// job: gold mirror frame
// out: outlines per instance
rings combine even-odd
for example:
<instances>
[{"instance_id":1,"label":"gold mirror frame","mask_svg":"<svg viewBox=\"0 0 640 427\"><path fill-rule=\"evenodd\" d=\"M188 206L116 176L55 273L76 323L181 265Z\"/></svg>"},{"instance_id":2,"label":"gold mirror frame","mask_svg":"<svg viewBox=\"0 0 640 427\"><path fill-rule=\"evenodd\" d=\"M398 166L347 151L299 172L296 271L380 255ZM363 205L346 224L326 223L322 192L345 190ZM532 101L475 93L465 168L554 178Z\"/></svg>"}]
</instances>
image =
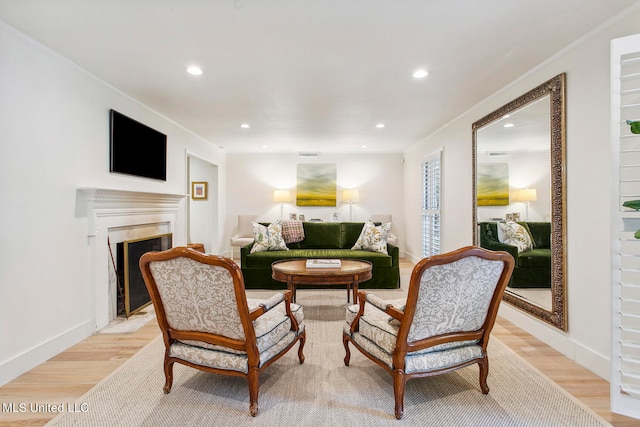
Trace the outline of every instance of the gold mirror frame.
<instances>
[{"instance_id":1,"label":"gold mirror frame","mask_svg":"<svg viewBox=\"0 0 640 427\"><path fill-rule=\"evenodd\" d=\"M565 100L566 74L562 73L535 88L489 114L472 124L472 161L473 173L472 177L473 207L473 240L478 246L477 195L477 139L477 131L483 127L545 96L550 95L550 146L551 208L551 291L552 297L551 310L544 309L508 292L504 294L503 300L516 307L564 331L568 331L566 296L566 141L566 117Z\"/></svg>"}]
</instances>

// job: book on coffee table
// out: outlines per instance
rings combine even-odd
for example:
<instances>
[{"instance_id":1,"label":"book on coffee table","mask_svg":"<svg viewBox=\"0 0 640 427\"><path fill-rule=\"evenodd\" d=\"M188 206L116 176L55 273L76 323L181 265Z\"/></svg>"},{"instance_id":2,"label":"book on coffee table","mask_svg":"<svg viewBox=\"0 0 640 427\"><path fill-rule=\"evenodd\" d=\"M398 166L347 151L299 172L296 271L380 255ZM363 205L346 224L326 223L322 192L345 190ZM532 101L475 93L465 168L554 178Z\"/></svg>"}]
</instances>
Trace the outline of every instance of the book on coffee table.
<instances>
[{"instance_id":1,"label":"book on coffee table","mask_svg":"<svg viewBox=\"0 0 640 427\"><path fill-rule=\"evenodd\" d=\"M306 262L306 268L341 268L341 259L308 259Z\"/></svg>"}]
</instances>

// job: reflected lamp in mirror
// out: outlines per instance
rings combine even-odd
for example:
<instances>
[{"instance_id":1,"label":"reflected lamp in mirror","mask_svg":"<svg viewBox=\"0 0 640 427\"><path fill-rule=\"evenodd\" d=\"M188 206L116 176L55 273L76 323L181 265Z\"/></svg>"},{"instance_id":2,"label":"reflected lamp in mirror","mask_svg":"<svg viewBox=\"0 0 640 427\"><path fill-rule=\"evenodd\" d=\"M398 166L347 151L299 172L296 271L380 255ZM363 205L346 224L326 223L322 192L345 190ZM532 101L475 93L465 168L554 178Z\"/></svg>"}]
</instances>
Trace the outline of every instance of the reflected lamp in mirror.
<instances>
[{"instance_id":1,"label":"reflected lamp in mirror","mask_svg":"<svg viewBox=\"0 0 640 427\"><path fill-rule=\"evenodd\" d=\"M282 221L283 217L283 209L284 203L287 203L291 201L291 197L290 192L289 190L275 190L274 193L274 199L273 197L274 202L279 203L280 203L280 218Z\"/></svg>"},{"instance_id":2,"label":"reflected lamp in mirror","mask_svg":"<svg viewBox=\"0 0 640 427\"><path fill-rule=\"evenodd\" d=\"M357 189L345 189L343 192L343 201L345 202L349 202L350 214L350 221L353 221L353 211L352 204L355 203L359 202L359 190Z\"/></svg>"},{"instance_id":3,"label":"reflected lamp in mirror","mask_svg":"<svg viewBox=\"0 0 640 427\"><path fill-rule=\"evenodd\" d=\"M528 221L528 215L529 203L532 202L537 201L537 193L536 189L532 189L526 188L528 189L520 189L517 194L517 201L525 203L526 210L525 211L525 221Z\"/></svg>"}]
</instances>

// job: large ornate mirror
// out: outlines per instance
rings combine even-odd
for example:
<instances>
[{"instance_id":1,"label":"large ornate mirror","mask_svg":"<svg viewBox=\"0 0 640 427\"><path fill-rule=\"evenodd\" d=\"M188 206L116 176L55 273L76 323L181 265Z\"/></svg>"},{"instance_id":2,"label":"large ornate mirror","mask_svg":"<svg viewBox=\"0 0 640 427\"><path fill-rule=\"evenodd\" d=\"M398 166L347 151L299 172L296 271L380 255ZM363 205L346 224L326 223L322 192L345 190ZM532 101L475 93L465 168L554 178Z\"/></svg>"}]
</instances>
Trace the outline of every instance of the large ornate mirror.
<instances>
[{"instance_id":1,"label":"large ornate mirror","mask_svg":"<svg viewBox=\"0 0 640 427\"><path fill-rule=\"evenodd\" d=\"M563 330L567 330L565 256L565 199L565 74L563 73L544 83L472 124L473 168L473 237L477 245L496 250L508 250L516 259L516 267L504 297L505 301Z\"/></svg>"}]
</instances>

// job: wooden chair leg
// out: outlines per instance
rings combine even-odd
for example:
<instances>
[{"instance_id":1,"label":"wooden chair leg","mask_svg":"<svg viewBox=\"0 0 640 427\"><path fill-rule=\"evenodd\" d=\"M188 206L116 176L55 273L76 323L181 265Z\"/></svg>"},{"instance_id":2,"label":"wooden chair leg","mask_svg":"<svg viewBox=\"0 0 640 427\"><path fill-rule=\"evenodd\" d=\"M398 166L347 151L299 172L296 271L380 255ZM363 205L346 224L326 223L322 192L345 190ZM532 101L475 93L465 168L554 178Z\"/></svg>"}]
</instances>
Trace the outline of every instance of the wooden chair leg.
<instances>
[{"instance_id":1,"label":"wooden chair leg","mask_svg":"<svg viewBox=\"0 0 640 427\"><path fill-rule=\"evenodd\" d=\"M487 384L487 380L489 368L488 358L485 354L485 357L478 362L479 368L479 377L480 387L483 394L487 394L489 392L489 388Z\"/></svg>"},{"instance_id":2,"label":"wooden chair leg","mask_svg":"<svg viewBox=\"0 0 640 427\"><path fill-rule=\"evenodd\" d=\"M350 360L350 350L348 346L348 340L347 336L343 334L343 343L345 350L346 354L344 358L344 362L345 366L349 366Z\"/></svg>"},{"instance_id":3,"label":"wooden chair leg","mask_svg":"<svg viewBox=\"0 0 640 427\"><path fill-rule=\"evenodd\" d=\"M306 328L301 335L300 338L300 342L298 352L298 356L300 364L304 363L305 357L303 353L303 348L306 342Z\"/></svg>"},{"instance_id":4,"label":"wooden chair leg","mask_svg":"<svg viewBox=\"0 0 640 427\"><path fill-rule=\"evenodd\" d=\"M251 416L255 417L258 412L258 403L259 381L259 374L257 368L250 368L248 374L248 383L250 403L250 412Z\"/></svg>"},{"instance_id":5,"label":"wooden chair leg","mask_svg":"<svg viewBox=\"0 0 640 427\"><path fill-rule=\"evenodd\" d=\"M169 393L172 387L173 377L173 366L174 362L169 360L169 356L165 353L164 365L165 379L165 384L163 388L164 393L167 394Z\"/></svg>"},{"instance_id":6,"label":"wooden chair leg","mask_svg":"<svg viewBox=\"0 0 640 427\"><path fill-rule=\"evenodd\" d=\"M394 392L395 402L395 417L399 420L403 417L404 407L403 408L404 403L405 379L404 372L397 369L393 371Z\"/></svg>"}]
</instances>

